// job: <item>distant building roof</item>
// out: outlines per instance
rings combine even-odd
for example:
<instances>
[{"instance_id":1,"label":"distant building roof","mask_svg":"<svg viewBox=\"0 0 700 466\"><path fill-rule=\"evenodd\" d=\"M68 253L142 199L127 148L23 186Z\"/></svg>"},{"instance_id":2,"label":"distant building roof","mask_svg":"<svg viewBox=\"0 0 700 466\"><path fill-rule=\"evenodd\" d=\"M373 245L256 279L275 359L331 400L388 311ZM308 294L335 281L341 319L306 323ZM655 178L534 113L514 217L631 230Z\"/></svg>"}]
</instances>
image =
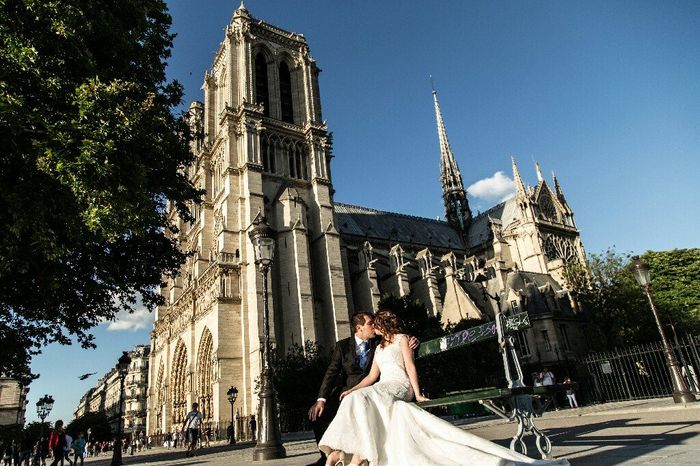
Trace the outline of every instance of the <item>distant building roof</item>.
<instances>
[{"instance_id":1,"label":"distant building roof","mask_svg":"<svg viewBox=\"0 0 700 466\"><path fill-rule=\"evenodd\" d=\"M373 239L391 240L399 243L437 247L448 249L465 249L464 243L458 231L445 221L407 215L335 202L335 211L336 227L341 234L366 238L371 241Z\"/></svg>"},{"instance_id":2,"label":"distant building roof","mask_svg":"<svg viewBox=\"0 0 700 466\"><path fill-rule=\"evenodd\" d=\"M489 219L494 219L501 222L502 227L506 227L516 219L516 207L515 198L511 197L473 218L471 225L468 231L468 235L467 239L469 248L473 248L478 246L489 240L491 236L491 230L489 224Z\"/></svg>"}]
</instances>

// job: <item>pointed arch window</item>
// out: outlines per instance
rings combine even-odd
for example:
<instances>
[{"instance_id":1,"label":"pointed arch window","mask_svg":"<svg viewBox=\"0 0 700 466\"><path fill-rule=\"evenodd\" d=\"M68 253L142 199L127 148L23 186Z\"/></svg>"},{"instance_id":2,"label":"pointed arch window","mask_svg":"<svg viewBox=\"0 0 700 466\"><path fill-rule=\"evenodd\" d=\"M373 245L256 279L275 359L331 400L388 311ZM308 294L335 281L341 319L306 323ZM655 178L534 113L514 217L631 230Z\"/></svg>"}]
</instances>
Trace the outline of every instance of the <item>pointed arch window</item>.
<instances>
[{"instance_id":1,"label":"pointed arch window","mask_svg":"<svg viewBox=\"0 0 700 466\"><path fill-rule=\"evenodd\" d=\"M267 68L267 60L262 52L256 55L255 60L255 102L258 104L263 104L263 112L264 116L269 116L270 103L269 98L269 90Z\"/></svg>"},{"instance_id":2,"label":"pointed arch window","mask_svg":"<svg viewBox=\"0 0 700 466\"><path fill-rule=\"evenodd\" d=\"M279 76L281 111L281 119L286 122L293 123L294 121L294 117L292 95L292 91L291 74L287 63L283 61L280 65L278 70Z\"/></svg>"}]
</instances>

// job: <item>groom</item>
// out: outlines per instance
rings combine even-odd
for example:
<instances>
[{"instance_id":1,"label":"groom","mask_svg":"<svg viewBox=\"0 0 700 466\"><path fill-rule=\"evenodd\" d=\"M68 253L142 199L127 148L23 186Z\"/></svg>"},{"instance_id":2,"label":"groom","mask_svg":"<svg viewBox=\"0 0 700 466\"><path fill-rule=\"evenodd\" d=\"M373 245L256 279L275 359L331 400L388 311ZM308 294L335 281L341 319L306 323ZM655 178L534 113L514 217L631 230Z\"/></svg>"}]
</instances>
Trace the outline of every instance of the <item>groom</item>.
<instances>
[{"instance_id":1,"label":"groom","mask_svg":"<svg viewBox=\"0 0 700 466\"><path fill-rule=\"evenodd\" d=\"M326 371L320 388L317 401L309 410L309 417L312 423L317 445L337 412L340 402L340 393L358 384L369 372L371 368L375 350L380 340L375 333L373 325L373 314L366 312L356 312L351 319L354 335L337 342L329 366ZM321 452L321 459L307 466L324 466L326 459L325 454ZM410 348L415 350L420 345L416 337L411 337L409 341Z\"/></svg>"}]
</instances>

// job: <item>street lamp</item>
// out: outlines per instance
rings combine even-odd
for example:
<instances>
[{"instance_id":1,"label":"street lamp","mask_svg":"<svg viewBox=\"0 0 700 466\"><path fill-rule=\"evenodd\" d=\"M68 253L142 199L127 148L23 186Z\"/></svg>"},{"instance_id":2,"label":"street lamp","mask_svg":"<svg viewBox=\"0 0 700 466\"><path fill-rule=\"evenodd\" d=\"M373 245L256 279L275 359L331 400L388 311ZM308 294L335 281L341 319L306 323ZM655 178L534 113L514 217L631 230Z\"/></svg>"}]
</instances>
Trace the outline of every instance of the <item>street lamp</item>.
<instances>
[{"instance_id":1,"label":"street lamp","mask_svg":"<svg viewBox=\"0 0 700 466\"><path fill-rule=\"evenodd\" d=\"M274 260L274 251L275 247L274 230L268 225L263 215L255 224L249 235L253 247L255 258L255 264L259 266L263 281L263 319L264 341L261 349L262 363L261 388L259 394L259 419L260 425L256 447L253 452L253 460L257 461L284 458L286 453L281 441L281 436L278 425L278 415L272 376L272 370L270 362L270 354L271 350L269 328L268 285L268 272Z\"/></svg>"},{"instance_id":2,"label":"street lamp","mask_svg":"<svg viewBox=\"0 0 700 466\"><path fill-rule=\"evenodd\" d=\"M43 443L44 427L44 423L46 418L50 413L52 409L54 404L54 400L51 395L46 394L36 402L36 407L38 416L41 420L40 439L41 443L39 448L37 450L37 459L40 457Z\"/></svg>"},{"instance_id":3,"label":"street lamp","mask_svg":"<svg viewBox=\"0 0 700 466\"><path fill-rule=\"evenodd\" d=\"M123 352L123 355L120 357L116 366L120 380L119 403L117 430L117 434L110 466L120 466L123 464L122 459L122 423L123 411L124 387L125 379L131 363L131 359L128 354L128 352Z\"/></svg>"},{"instance_id":4,"label":"street lamp","mask_svg":"<svg viewBox=\"0 0 700 466\"><path fill-rule=\"evenodd\" d=\"M232 385L228 391L227 390L228 400L231 405L231 430L230 445L235 445L235 438L234 415L234 404L237 398L238 394L238 389Z\"/></svg>"},{"instance_id":5,"label":"street lamp","mask_svg":"<svg viewBox=\"0 0 700 466\"><path fill-rule=\"evenodd\" d=\"M695 396L691 394L681 374L678 362L674 352L667 339L656 308L649 292L649 287L651 282L649 266L637 257L635 257L631 265L632 271L638 284L643 288L648 300L660 335L662 340L663 349L666 359L666 364L670 373L673 389L673 398L675 403L681 403L696 402Z\"/></svg>"},{"instance_id":6,"label":"street lamp","mask_svg":"<svg viewBox=\"0 0 700 466\"><path fill-rule=\"evenodd\" d=\"M489 279L484 274L480 273L473 280L482 286L482 291L485 301L489 298L496 302L495 320L497 337L503 361L505 374L508 384L508 388L515 388L524 387L522 370L520 366L518 357L513 343L512 336L506 336L503 327L503 316L500 303L501 299L498 294L493 295L488 292L486 287ZM515 379L511 372L511 363L508 356L510 354L515 373Z\"/></svg>"}]
</instances>

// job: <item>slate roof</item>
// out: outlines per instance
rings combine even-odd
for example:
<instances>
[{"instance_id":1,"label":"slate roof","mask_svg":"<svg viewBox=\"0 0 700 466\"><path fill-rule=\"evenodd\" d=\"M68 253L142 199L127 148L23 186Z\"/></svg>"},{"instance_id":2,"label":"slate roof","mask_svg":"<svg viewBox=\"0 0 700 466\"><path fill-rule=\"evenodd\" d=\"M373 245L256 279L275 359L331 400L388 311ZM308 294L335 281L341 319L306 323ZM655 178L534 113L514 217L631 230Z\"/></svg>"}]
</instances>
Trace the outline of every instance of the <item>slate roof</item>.
<instances>
[{"instance_id":1,"label":"slate roof","mask_svg":"<svg viewBox=\"0 0 700 466\"><path fill-rule=\"evenodd\" d=\"M440 247L446 249L465 249L464 243L458 231L444 221L384 211L358 206L335 202L335 226L342 235L386 240L390 239L399 243Z\"/></svg>"},{"instance_id":2,"label":"slate roof","mask_svg":"<svg viewBox=\"0 0 700 466\"><path fill-rule=\"evenodd\" d=\"M489 218L501 221L502 227L509 226L516 218L516 207L515 198L512 197L473 218L468 234L467 240L469 248L473 248L478 246L489 240L491 234L491 230L489 226Z\"/></svg>"}]
</instances>

